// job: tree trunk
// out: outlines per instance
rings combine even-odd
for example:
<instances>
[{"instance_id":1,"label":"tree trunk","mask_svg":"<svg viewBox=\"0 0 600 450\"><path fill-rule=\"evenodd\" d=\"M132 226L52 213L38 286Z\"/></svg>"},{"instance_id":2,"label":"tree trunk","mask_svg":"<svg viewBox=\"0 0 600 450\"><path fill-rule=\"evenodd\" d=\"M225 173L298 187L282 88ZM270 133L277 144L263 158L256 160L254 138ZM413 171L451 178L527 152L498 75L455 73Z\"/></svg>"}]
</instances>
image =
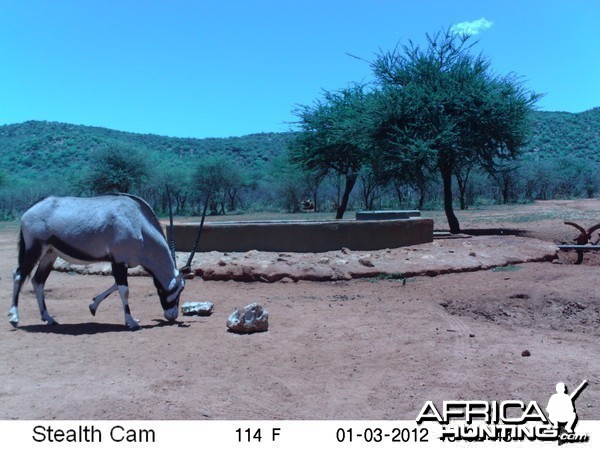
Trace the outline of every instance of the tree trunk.
<instances>
[{"instance_id":1,"label":"tree trunk","mask_svg":"<svg viewBox=\"0 0 600 450\"><path fill-rule=\"evenodd\" d=\"M421 185L418 188L419 196L417 204L417 208L418 210L422 210L424 206L425 198L425 187Z\"/></svg>"},{"instance_id":2,"label":"tree trunk","mask_svg":"<svg viewBox=\"0 0 600 450\"><path fill-rule=\"evenodd\" d=\"M355 184L357 179L357 175L346 175L345 182L345 187L341 202L337 210L336 215L336 219L342 219L347 207L349 199L350 194Z\"/></svg>"},{"instance_id":3,"label":"tree trunk","mask_svg":"<svg viewBox=\"0 0 600 450\"><path fill-rule=\"evenodd\" d=\"M455 175L456 180L459 191L459 195L460 209L465 211L468 207L466 199L467 185L468 183L469 171L467 171L464 177L459 173L457 172Z\"/></svg>"},{"instance_id":4,"label":"tree trunk","mask_svg":"<svg viewBox=\"0 0 600 450\"><path fill-rule=\"evenodd\" d=\"M459 222L453 211L452 178L452 172L451 168L446 167L442 167L440 170L443 182L444 198L444 207L448 223L450 229L450 233L455 234L460 233L460 227Z\"/></svg>"},{"instance_id":5,"label":"tree trunk","mask_svg":"<svg viewBox=\"0 0 600 450\"><path fill-rule=\"evenodd\" d=\"M401 205L403 203L404 197L402 190L402 186L399 182L395 181L394 181L393 185L395 190L398 201L398 203Z\"/></svg>"}]
</instances>

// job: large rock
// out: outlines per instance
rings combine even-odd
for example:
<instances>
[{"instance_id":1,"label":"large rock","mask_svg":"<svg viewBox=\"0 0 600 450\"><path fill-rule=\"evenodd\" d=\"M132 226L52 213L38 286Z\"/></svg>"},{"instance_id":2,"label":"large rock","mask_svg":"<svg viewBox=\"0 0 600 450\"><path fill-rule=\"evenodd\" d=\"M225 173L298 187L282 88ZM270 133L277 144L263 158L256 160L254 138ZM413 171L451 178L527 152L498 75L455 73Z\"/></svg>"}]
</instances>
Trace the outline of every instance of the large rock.
<instances>
[{"instance_id":1,"label":"large rock","mask_svg":"<svg viewBox=\"0 0 600 450\"><path fill-rule=\"evenodd\" d=\"M235 311L228 317L227 326L232 332L239 333L249 333L267 331L268 329L268 313L259 303L254 303Z\"/></svg>"}]
</instances>

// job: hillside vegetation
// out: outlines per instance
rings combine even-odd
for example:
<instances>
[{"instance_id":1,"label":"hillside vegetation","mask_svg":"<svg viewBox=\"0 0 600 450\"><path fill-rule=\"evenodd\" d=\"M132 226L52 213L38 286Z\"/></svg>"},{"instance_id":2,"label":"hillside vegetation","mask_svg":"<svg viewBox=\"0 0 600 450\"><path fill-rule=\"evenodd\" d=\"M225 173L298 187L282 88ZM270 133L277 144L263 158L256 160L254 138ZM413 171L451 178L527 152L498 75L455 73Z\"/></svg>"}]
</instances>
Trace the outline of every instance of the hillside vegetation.
<instances>
[{"instance_id":1,"label":"hillside vegetation","mask_svg":"<svg viewBox=\"0 0 600 450\"><path fill-rule=\"evenodd\" d=\"M535 112L532 117L532 122L530 143L525 149L525 156L536 156L542 159L552 159L570 157L600 162L600 107L576 114L564 112Z\"/></svg>"},{"instance_id":2,"label":"hillside vegetation","mask_svg":"<svg viewBox=\"0 0 600 450\"><path fill-rule=\"evenodd\" d=\"M97 153L104 148L120 148L141 155L148 165L148 172L132 190L148 199L161 212L165 207L164 185L170 182L179 186L178 213L193 213L202 197L202 187L198 183L216 183L201 176L211 170L206 164L211 161L216 162L211 167L227 165L237 173L236 187L224 186L220 205L213 205L212 213L227 213L243 210L280 210L297 211L300 200L313 198L321 211L332 210L339 197L339 181L332 177L315 186L289 163L287 155L295 133L263 133L239 137L196 139L129 133L102 128L51 122L32 121L19 124L0 126L0 217L13 217L40 197L51 194L91 195L95 190L88 184L88 172L98 164ZM600 107L581 113L533 112L530 140L521 157L503 175L491 178L485 173L474 173L468 186L466 207L489 202L508 202L567 197L594 197L600 186ZM381 186L373 193L362 195L360 187L353 195L351 207L414 207L418 196L405 186ZM434 180L418 206L434 208L439 205L440 186Z\"/></svg>"}]
</instances>

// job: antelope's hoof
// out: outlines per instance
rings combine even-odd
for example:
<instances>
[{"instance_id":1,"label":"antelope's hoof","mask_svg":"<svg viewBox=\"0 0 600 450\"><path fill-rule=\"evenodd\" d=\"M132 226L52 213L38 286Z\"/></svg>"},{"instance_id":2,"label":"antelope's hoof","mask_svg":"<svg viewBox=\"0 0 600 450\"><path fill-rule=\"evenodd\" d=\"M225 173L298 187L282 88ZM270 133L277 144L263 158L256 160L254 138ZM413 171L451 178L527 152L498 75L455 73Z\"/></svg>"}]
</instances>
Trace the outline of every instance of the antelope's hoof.
<instances>
[{"instance_id":1,"label":"antelope's hoof","mask_svg":"<svg viewBox=\"0 0 600 450\"><path fill-rule=\"evenodd\" d=\"M133 320L135 321L130 322L126 322L125 326L126 325L130 331L136 331L140 329L141 327L136 319Z\"/></svg>"},{"instance_id":2,"label":"antelope's hoof","mask_svg":"<svg viewBox=\"0 0 600 450\"><path fill-rule=\"evenodd\" d=\"M92 306L94 305L89 305L89 309L93 317L96 313L96 309Z\"/></svg>"},{"instance_id":3,"label":"antelope's hoof","mask_svg":"<svg viewBox=\"0 0 600 450\"><path fill-rule=\"evenodd\" d=\"M19 318L18 313L16 307L13 306L8 313L8 319L12 326L16 328L18 326Z\"/></svg>"}]
</instances>

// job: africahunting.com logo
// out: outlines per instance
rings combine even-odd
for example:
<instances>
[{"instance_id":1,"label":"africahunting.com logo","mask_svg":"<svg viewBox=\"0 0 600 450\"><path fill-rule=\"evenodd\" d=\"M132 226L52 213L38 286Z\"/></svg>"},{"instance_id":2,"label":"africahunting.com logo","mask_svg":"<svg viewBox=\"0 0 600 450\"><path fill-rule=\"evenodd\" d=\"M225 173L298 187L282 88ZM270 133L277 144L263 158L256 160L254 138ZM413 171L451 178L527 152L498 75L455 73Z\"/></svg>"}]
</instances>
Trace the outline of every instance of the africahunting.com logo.
<instances>
[{"instance_id":1,"label":"africahunting.com logo","mask_svg":"<svg viewBox=\"0 0 600 450\"><path fill-rule=\"evenodd\" d=\"M450 442L459 441L519 441L530 440L556 441L560 443L589 441L589 435L575 432L575 428L578 418L575 406L575 400L588 384L586 379L570 394L564 383L557 383L556 393L552 394L544 411L535 400L526 404L521 400L493 401L444 401L442 408L438 409L432 401L427 401L421 410L416 420L417 424L436 422L442 426L441 440Z\"/></svg>"}]
</instances>

